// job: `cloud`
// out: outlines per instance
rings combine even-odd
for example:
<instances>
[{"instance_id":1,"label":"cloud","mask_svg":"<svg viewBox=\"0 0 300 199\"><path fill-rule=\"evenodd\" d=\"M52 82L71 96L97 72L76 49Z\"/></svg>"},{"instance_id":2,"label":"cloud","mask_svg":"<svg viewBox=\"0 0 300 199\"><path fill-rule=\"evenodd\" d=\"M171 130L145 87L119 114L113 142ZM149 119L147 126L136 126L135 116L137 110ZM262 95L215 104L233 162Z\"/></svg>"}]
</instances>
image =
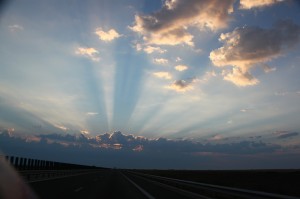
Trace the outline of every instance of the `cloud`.
<instances>
[{"instance_id":1,"label":"cloud","mask_svg":"<svg viewBox=\"0 0 300 199\"><path fill-rule=\"evenodd\" d=\"M244 141L222 142L215 142L223 137L214 136L212 141L204 143L188 140L178 139L174 140L165 138L151 139L144 137L125 134L119 132L100 134L96 136L91 136L84 134L56 134L36 135L34 140L26 138L26 135L21 137L14 134L10 134L5 130L0 130L0 145L3 152L13 155L34 158L40 158L49 160L92 165L105 167L136 168L145 168L154 169L159 168L168 169L173 168L184 169L209 169L216 168L223 169L228 168L235 169L248 168L253 168L253 164L249 166L249 162L257 162L267 168L274 168L274 161L263 163L257 160L262 156L264 160L276 156L279 161L277 152L286 150L284 146L273 144L268 144L261 141ZM286 165L286 167L295 167L295 162L291 161L292 163ZM237 166L237 162L247 162L244 166ZM222 163L227 164L220 167L220 158L222 157ZM206 166L202 167L204 161ZM283 155L286 161L286 154ZM216 162L216 156L218 157Z\"/></svg>"},{"instance_id":2,"label":"cloud","mask_svg":"<svg viewBox=\"0 0 300 199\"><path fill-rule=\"evenodd\" d=\"M222 33L219 39L224 45L210 53L210 58L213 64L218 67L232 66L234 68L229 72L225 70L223 74L225 80L230 81L238 86L246 86L258 84L259 80L252 76L250 72L250 69L259 64L264 66L265 63L282 55L287 51L291 50L300 40L300 26L289 20L280 21L273 25L273 27L269 29L264 29L256 26L252 27L245 26L241 28L237 28L233 31L228 33Z\"/></svg>"},{"instance_id":3,"label":"cloud","mask_svg":"<svg viewBox=\"0 0 300 199\"><path fill-rule=\"evenodd\" d=\"M263 64L263 66L262 66L265 73L268 73L276 71L276 68L273 67L273 68L267 65L268 64Z\"/></svg>"},{"instance_id":4,"label":"cloud","mask_svg":"<svg viewBox=\"0 0 300 199\"><path fill-rule=\"evenodd\" d=\"M196 80L195 78L194 78L190 78L192 79L181 80L177 80L170 85L169 85L165 88L176 91L177 92L185 92L193 89L194 88L192 84L197 81Z\"/></svg>"},{"instance_id":5,"label":"cloud","mask_svg":"<svg viewBox=\"0 0 300 199\"><path fill-rule=\"evenodd\" d=\"M15 32L24 30L23 26L16 24L8 26L11 32Z\"/></svg>"},{"instance_id":6,"label":"cloud","mask_svg":"<svg viewBox=\"0 0 300 199\"><path fill-rule=\"evenodd\" d=\"M153 75L159 78L170 80L168 79L172 79L172 75L170 73L166 72L156 72L154 73L153 74Z\"/></svg>"},{"instance_id":7,"label":"cloud","mask_svg":"<svg viewBox=\"0 0 300 199\"><path fill-rule=\"evenodd\" d=\"M240 0L240 9L248 9L264 7L273 5L274 4L285 1L286 0Z\"/></svg>"},{"instance_id":8,"label":"cloud","mask_svg":"<svg viewBox=\"0 0 300 199\"><path fill-rule=\"evenodd\" d=\"M276 134L274 135L277 135L277 138L280 139L284 139L297 136L300 134L297 132L282 131L278 131L274 133Z\"/></svg>"},{"instance_id":9,"label":"cloud","mask_svg":"<svg viewBox=\"0 0 300 199\"><path fill-rule=\"evenodd\" d=\"M86 115L92 116L97 115L100 113L94 112L87 112Z\"/></svg>"},{"instance_id":10,"label":"cloud","mask_svg":"<svg viewBox=\"0 0 300 199\"><path fill-rule=\"evenodd\" d=\"M224 80L230 81L231 82L238 86L250 86L255 85L259 83L259 80L255 78L248 72L241 72L243 71L239 68L234 68L233 67L232 72L225 71L224 70L222 74L224 75Z\"/></svg>"},{"instance_id":11,"label":"cloud","mask_svg":"<svg viewBox=\"0 0 300 199\"><path fill-rule=\"evenodd\" d=\"M274 93L274 95L279 96L285 96L289 94L289 92L283 91L278 91Z\"/></svg>"},{"instance_id":12,"label":"cloud","mask_svg":"<svg viewBox=\"0 0 300 199\"><path fill-rule=\"evenodd\" d=\"M35 135L36 138L35 143L38 141L42 142L47 140L47 144L63 144L65 146L87 147L88 146L92 148L105 149L120 149L120 146L123 150L136 151L141 151L140 149L153 153L162 151L171 152L197 152L201 151L208 152L215 152L227 154L248 154L272 151L280 146L276 146L268 145L262 142L244 141L236 143L218 143L214 145L209 143L205 144L188 140L175 139L177 140L162 138L154 139L150 139L140 136L135 136L131 134L124 134L119 131L111 133L100 134L96 136L91 136L86 133L76 134L51 134ZM21 140L27 141L26 135L21 137L13 133L8 134L7 130L0 130L0 140L6 145L10 144L7 140L11 141L16 140L21 144ZM220 135L216 135L208 139L213 141L225 139ZM236 150L241 149L243 150Z\"/></svg>"},{"instance_id":13,"label":"cloud","mask_svg":"<svg viewBox=\"0 0 300 199\"><path fill-rule=\"evenodd\" d=\"M146 46L143 50L148 54L150 54L154 52L160 53L164 53L167 51L160 48L160 47Z\"/></svg>"},{"instance_id":14,"label":"cloud","mask_svg":"<svg viewBox=\"0 0 300 199\"><path fill-rule=\"evenodd\" d=\"M55 127L64 131L66 131L70 129L62 125L55 124L52 126L56 126Z\"/></svg>"},{"instance_id":15,"label":"cloud","mask_svg":"<svg viewBox=\"0 0 300 199\"><path fill-rule=\"evenodd\" d=\"M242 109L239 111L245 113L250 111L254 109L249 108L245 108L243 109Z\"/></svg>"},{"instance_id":16,"label":"cloud","mask_svg":"<svg viewBox=\"0 0 300 199\"><path fill-rule=\"evenodd\" d=\"M116 30L112 29L110 29L110 30L106 32L101 29L103 28L97 28L95 32L96 35L98 35L99 39L103 41L109 42L122 36L122 35L119 34Z\"/></svg>"},{"instance_id":17,"label":"cloud","mask_svg":"<svg viewBox=\"0 0 300 199\"><path fill-rule=\"evenodd\" d=\"M295 95L299 95L300 93L300 91L277 91L273 94L277 96L282 96Z\"/></svg>"},{"instance_id":18,"label":"cloud","mask_svg":"<svg viewBox=\"0 0 300 199\"><path fill-rule=\"evenodd\" d=\"M179 57L176 57L175 61L178 62L182 61L183 60Z\"/></svg>"},{"instance_id":19,"label":"cloud","mask_svg":"<svg viewBox=\"0 0 300 199\"><path fill-rule=\"evenodd\" d=\"M133 147L133 151L135 151L139 152L143 151L143 145L140 145L136 146L134 149Z\"/></svg>"},{"instance_id":20,"label":"cloud","mask_svg":"<svg viewBox=\"0 0 300 199\"><path fill-rule=\"evenodd\" d=\"M145 46L141 45L143 44L138 43L135 45L135 49L138 51L142 51L142 50L148 54L156 53L160 53L161 54L166 52L168 51L157 46L156 47L154 46L149 45Z\"/></svg>"},{"instance_id":21,"label":"cloud","mask_svg":"<svg viewBox=\"0 0 300 199\"><path fill-rule=\"evenodd\" d=\"M143 46L141 44L137 43L137 45L136 43L134 47L137 51L141 51L143 48Z\"/></svg>"},{"instance_id":22,"label":"cloud","mask_svg":"<svg viewBox=\"0 0 300 199\"><path fill-rule=\"evenodd\" d=\"M219 134L213 136L207 139L210 141L217 141L222 140L225 138L221 135L217 135Z\"/></svg>"},{"instance_id":23,"label":"cloud","mask_svg":"<svg viewBox=\"0 0 300 199\"><path fill-rule=\"evenodd\" d=\"M74 52L78 55L84 56L94 61L98 62L100 59L98 55L100 53L94 48L88 48L82 47L78 47L76 51Z\"/></svg>"},{"instance_id":24,"label":"cloud","mask_svg":"<svg viewBox=\"0 0 300 199\"><path fill-rule=\"evenodd\" d=\"M205 73L201 79L201 81L206 82L210 80L212 78L217 76L217 75L215 71L209 71L205 72Z\"/></svg>"},{"instance_id":25,"label":"cloud","mask_svg":"<svg viewBox=\"0 0 300 199\"><path fill-rule=\"evenodd\" d=\"M207 29L214 31L226 27L230 19L229 13L233 12L233 6L234 0L219 1L213 0L189 0L185 1L179 0L166 0L163 6L160 10L148 15L136 15L134 25L130 28L134 31L143 35L143 40L147 43L161 45L172 45L185 44L190 46L194 46L193 39L194 36L187 31L191 27L196 27L200 30Z\"/></svg>"},{"instance_id":26,"label":"cloud","mask_svg":"<svg viewBox=\"0 0 300 199\"><path fill-rule=\"evenodd\" d=\"M168 64L169 61L167 59L161 58L155 58L154 61L155 63L163 65Z\"/></svg>"},{"instance_id":27,"label":"cloud","mask_svg":"<svg viewBox=\"0 0 300 199\"><path fill-rule=\"evenodd\" d=\"M231 125L233 122L233 120L228 120L227 123L229 125Z\"/></svg>"},{"instance_id":28,"label":"cloud","mask_svg":"<svg viewBox=\"0 0 300 199\"><path fill-rule=\"evenodd\" d=\"M188 66L184 65L177 65L176 67L175 65L175 70L179 71L183 71L188 69Z\"/></svg>"},{"instance_id":29,"label":"cloud","mask_svg":"<svg viewBox=\"0 0 300 199\"><path fill-rule=\"evenodd\" d=\"M91 133L87 130L81 130L80 132L84 135L89 135Z\"/></svg>"}]
</instances>

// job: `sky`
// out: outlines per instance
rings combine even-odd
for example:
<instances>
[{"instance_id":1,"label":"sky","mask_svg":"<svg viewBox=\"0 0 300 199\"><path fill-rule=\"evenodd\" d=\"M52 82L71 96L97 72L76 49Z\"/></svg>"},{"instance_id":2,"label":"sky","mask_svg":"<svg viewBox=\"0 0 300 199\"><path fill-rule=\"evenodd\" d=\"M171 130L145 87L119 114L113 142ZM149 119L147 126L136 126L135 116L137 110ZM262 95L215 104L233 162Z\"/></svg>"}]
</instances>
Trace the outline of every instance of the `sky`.
<instances>
[{"instance_id":1,"label":"sky","mask_svg":"<svg viewBox=\"0 0 300 199\"><path fill-rule=\"evenodd\" d=\"M299 154L300 136L300 65L300 3L295 0L124 0L89 0L85 1L75 0L62 1L30 0L26 1L16 0L3 3L0 10L0 127L2 133L17 134L25 139L40 136L55 134L77 136L81 133L93 140L98 135L120 131L122 136L132 134L135 138L141 136L148 140L157 140L162 137L171 140L185 140L223 147L227 144L238 143L247 145L255 143L268 144L275 147L269 154L282 153ZM296 166L294 162L284 167ZM269 161L264 167L272 165Z\"/></svg>"}]
</instances>

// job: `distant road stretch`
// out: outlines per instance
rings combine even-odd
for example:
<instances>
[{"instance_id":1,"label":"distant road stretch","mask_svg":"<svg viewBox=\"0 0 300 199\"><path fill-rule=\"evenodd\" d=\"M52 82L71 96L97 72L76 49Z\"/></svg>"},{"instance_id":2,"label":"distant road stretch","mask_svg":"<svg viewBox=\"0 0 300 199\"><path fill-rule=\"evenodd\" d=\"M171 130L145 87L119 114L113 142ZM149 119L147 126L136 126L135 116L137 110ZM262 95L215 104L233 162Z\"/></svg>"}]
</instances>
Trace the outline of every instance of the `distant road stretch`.
<instances>
[{"instance_id":1,"label":"distant road stretch","mask_svg":"<svg viewBox=\"0 0 300 199\"><path fill-rule=\"evenodd\" d=\"M109 169L102 169L104 170L92 171L88 173L83 173L66 177L60 177L52 179L41 180L29 182L29 184L36 193L41 199L66 198L103 198L107 199L109 198L148 199L173 198L171 199L194 198L204 199L215 198L265 198L275 198L296 199L296 197L292 197L274 194L238 189L206 184L180 180L150 175L124 170Z\"/></svg>"}]
</instances>

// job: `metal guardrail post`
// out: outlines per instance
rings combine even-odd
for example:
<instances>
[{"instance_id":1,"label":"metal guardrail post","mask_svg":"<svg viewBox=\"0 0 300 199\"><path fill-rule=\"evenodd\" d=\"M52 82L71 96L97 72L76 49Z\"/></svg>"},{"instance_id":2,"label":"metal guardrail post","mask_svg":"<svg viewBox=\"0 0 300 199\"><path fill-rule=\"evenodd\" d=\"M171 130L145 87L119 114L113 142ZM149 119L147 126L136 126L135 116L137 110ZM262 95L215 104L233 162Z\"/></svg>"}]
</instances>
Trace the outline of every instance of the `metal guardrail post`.
<instances>
[{"instance_id":1,"label":"metal guardrail post","mask_svg":"<svg viewBox=\"0 0 300 199\"><path fill-rule=\"evenodd\" d=\"M19 160L19 164L18 169L21 170L22 170L23 164L23 158L20 158Z\"/></svg>"},{"instance_id":2,"label":"metal guardrail post","mask_svg":"<svg viewBox=\"0 0 300 199\"><path fill-rule=\"evenodd\" d=\"M38 168L38 160L35 159L34 161L35 161L34 165L35 163L35 170L39 169Z\"/></svg>"},{"instance_id":3,"label":"metal guardrail post","mask_svg":"<svg viewBox=\"0 0 300 199\"><path fill-rule=\"evenodd\" d=\"M17 157L16 156L14 164L15 168L18 168L19 164L19 158Z\"/></svg>"},{"instance_id":4,"label":"metal guardrail post","mask_svg":"<svg viewBox=\"0 0 300 199\"><path fill-rule=\"evenodd\" d=\"M10 164L13 165L14 165L14 156L11 156L10 159Z\"/></svg>"},{"instance_id":5,"label":"metal guardrail post","mask_svg":"<svg viewBox=\"0 0 300 199\"><path fill-rule=\"evenodd\" d=\"M9 162L9 156L5 156L6 161Z\"/></svg>"},{"instance_id":6,"label":"metal guardrail post","mask_svg":"<svg viewBox=\"0 0 300 199\"><path fill-rule=\"evenodd\" d=\"M32 159L28 159L28 169L31 170L32 168Z\"/></svg>"}]
</instances>

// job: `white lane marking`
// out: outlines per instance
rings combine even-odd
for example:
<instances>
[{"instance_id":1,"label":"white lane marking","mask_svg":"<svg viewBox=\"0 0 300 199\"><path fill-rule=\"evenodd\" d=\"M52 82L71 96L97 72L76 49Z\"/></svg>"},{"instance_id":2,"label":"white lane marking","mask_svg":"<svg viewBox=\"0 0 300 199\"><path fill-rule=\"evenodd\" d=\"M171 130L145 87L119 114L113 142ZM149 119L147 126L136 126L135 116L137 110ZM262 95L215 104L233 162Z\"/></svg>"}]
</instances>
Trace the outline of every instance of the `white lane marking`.
<instances>
[{"instance_id":1,"label":"white lane marking","mask_svg":"<svg viewBox=\"0 0 300 199\"><path fill-rule=\"evenodd\" d=\"M84 187L80 187L76 189L73 191L77 192L81 191L83 188Z\"/></svg>"},{"instance_id":2,"label":"white lane marking","mask_svg":"<svg viewBox=\"0 0 300 199\"><path fill-rule=\"evenodd\" d=\"M149 199L154 199L156 198L151 195L146 191L139 186L125 175L122 173L121 173L123 176L124 177L130 182L140 191Z\"/></svg>"}]
</instances>

